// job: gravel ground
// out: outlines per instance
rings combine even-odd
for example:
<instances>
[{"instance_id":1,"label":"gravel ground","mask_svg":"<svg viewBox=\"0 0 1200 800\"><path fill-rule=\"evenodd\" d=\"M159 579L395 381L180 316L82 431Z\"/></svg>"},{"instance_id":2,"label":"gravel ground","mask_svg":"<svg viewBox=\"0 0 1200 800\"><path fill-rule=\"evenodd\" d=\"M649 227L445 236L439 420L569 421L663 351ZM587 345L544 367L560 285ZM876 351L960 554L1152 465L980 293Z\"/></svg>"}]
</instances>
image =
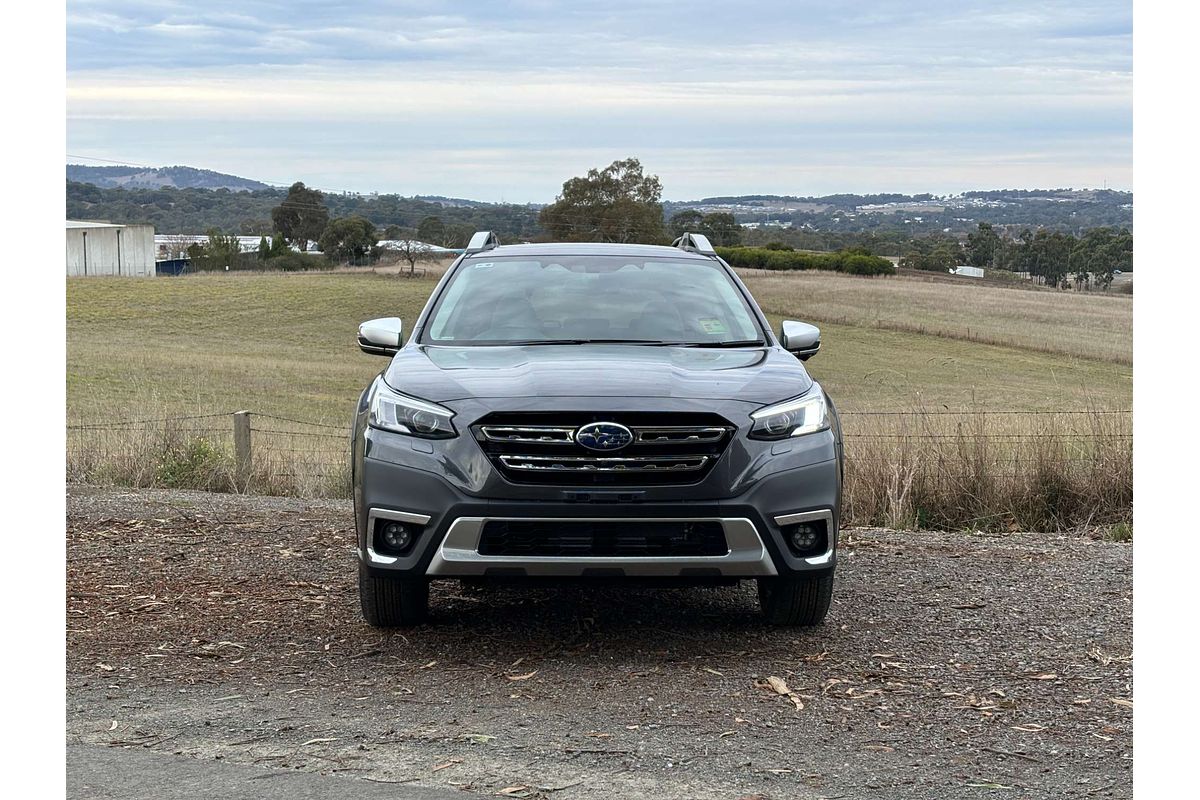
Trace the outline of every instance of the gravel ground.
<instances>
[{"instance_id":1,"label":"gravel ground","mask_svg":"<svg viewBox=\"0 0 1200 800\"><path fill-rule=\"evenodd\" d=\"M286 769L340 773L364 780L461 789L466 794L535 798L1130 797L1132 752L1131 547L1079 537L1039 534L902 533L868 530L845 532L833 607L825 625L815 630L779 630L761 625L752 583L723 589L645 590L589 588L465 591L455 582L435 583L432 625L403 633L381 633L363 624L357 605L350 506L342 502L74 486L67 491L67 742L144 749Z\"/></svg>"}]
</instances>

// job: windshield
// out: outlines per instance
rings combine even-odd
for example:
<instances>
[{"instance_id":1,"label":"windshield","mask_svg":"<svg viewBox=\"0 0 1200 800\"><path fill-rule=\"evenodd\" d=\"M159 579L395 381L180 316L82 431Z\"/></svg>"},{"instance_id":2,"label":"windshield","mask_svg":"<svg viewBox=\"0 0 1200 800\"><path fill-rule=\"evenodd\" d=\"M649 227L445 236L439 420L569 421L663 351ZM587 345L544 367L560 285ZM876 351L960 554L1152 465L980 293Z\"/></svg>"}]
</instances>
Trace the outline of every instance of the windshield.
<instances>
[{"instance_id":1,"label":"windshield","mask_svg":"<svg viewBox=\"0 0 1200 800\"><path fill-rule=\"evenodd\" d=\"M744 298L719 262L693 259L650 259L612 256L485 257L466 259L455 272L430 315L422 341L431 344L464 345L539 344L605 342L710 346L762 344L762 334Z\"/></svg>"}]
</instances>

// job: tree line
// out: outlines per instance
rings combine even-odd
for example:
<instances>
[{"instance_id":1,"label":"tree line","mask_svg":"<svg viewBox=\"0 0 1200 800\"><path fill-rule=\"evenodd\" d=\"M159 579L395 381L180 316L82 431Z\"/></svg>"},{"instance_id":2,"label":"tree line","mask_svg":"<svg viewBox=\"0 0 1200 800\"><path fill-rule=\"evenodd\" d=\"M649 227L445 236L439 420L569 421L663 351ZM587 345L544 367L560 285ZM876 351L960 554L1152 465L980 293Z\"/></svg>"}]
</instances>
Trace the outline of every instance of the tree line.
<instances>
[{"instance_id":1,"label":"tree line","mask_svg":"<svg viewBox=\"0 0 1200 800\"><path fill-rule=\"evenodd\" d=\"M237 192L202 190L110 190L68 182L68 217L93 217L116 194L137 209L152 208L165 215L208 213L221 220L229 207L263 217L233 228L209 222L209 243L195 247L191 254L198 269L251 264L233 252L237 239L222 232L231 230L263 236L256 259L282 269L322 266L328 261L361 263L381 255L381 239L414 270L416 262L432 255L419 242L452 249L463 248L474 230L495 230L503 241L588 241L666 244L686 232L705 234L736 265L780 269L830 268L860 274L884 274L892 268L879 254L899 256L903 267L944 272L964 264L1031 274L1053 286L1073 282L1107 288L1114 272L1132 267L1132 233L1126 228L1099 226L1076 233L1061 230L1002 227L980 222L966 237L940 232L917 236L902 230L840 231L774 228L744 229L733 214L684 208L666 216L660 177L647 173L637 158L628 158L566 180L554 202L542 208L484 204L444 205L390 195L371 197L330 195L297 182L286 191ZM124 209L133 216L107 215L117 221L154 221L153 213ZM822 198L836 204L862 200L857 194ZM308 255L312 243L324 254L318 259ZM1024 193L1040 200L1056 191ZM804 251L823 251L829 258L819 259ZM884 201L903 195L878 195L871 198Z\"/></svg>"},{"instance_id":2,"label":"tree line","mask_svg":"<svg viewBox=\"0 0 1200 800\"><path fill-rule=\"evenodd\" d=\"M1043 228L1022 230L1014 236L1004 236L995 226L981 222L963 241L949 236L932 236L912 240L900 263L902 267L932 271L947 272L960 264L1029 274L1051 286L1086 288L1090 286L1106 289L1111 285L1115 271L1132 271L1133 237L1129 229L1108 227L1091 228L1079 235Z\"/></svg>"},{"instance_id":3,"label":"tree line","mask_svg":"<svg viewBox=\"0 0 1200 800\"><path fill-rule=\"evenodd\" d=\"M161 234L194 234L214 228L226 233L247 236L271 235L274 229L271 212L292 190L275 188L251 191L166 187L155 189L100 188L92 184L66 181L66 216L70 219L99 219L119 223L150 223ZM333 218L352 216L363 217L380 229L416 229L427 217L438 217L449 230L459 235L477 230L495 230L505 240L531 238L541 232L537 222L538 209L531 206L508 204L438 202L394 195L361 195L322 193L322 201Z\"/></svg>"}]
</instances>

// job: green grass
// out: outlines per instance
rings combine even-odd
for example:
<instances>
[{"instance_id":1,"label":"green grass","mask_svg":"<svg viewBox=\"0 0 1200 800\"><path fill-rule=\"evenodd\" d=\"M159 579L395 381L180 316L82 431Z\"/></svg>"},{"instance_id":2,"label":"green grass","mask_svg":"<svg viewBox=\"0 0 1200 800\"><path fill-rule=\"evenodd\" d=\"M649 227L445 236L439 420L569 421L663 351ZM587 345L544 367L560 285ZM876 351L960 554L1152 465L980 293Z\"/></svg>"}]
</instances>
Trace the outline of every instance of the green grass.
<instances>
[{"instance_id":1,"label":"green grass","mask_svg":"<svg viewBox=\"0 0 1200 800\"><path fill-rule=\"evenodd\" d=\"M67 415L73 422L246 409L314 421L345 422L360 391L387 362L361 353L354 342L357 325L367 318L395 315L411 325L436 283L433 279L413 280L366 274L271 274L207 275L173 279L80 278L67 280ZM811 373L829 389L843 410L902 409L918 404L931 408L1008 410L1019 409L1127 408L1131 400L1131 368L1121 363L1025 348L982 344L945 336L858 325L823 323L823 351L808 363ZM788 303L768 294L771 284L750 284L776 326L782 317L807 319L802 293L787 292ZM857 281L873 293L880 291L872 280L831 275L840 281Z\"/></svg>"}]
</instances>

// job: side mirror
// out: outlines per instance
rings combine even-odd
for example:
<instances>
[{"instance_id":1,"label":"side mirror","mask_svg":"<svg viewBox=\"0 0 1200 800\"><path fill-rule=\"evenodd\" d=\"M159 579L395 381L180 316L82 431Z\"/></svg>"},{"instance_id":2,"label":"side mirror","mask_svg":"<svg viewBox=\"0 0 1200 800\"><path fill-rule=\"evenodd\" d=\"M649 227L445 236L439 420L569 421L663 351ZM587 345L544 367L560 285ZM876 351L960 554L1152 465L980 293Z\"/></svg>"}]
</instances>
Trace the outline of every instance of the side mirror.
<instances>
[{"instance_id":1,"label":"side mirror","mask_svg":"<svg viewBox=\"0 0 1200 800\"><path fill-rule=\"evenodd\" d=\"M783 321L781 328L780 341L784 348L798 357L801 361L806 361L818 352L820 348L820 330L815 326L800 321Z\"/></svg>"},{"instance_id":2,"label":"side mirror","mask_svg":"<svg viewBox=\"0 0 1200 800\"><path fill-rule=\"evenodd\" d=\"M359 326L357 339L360 348L363 352L374 355L393 356L398 352L402 343L402 322L400 318L390 317L370 320L363 323Z\"/></svg>"}]
</instances>

